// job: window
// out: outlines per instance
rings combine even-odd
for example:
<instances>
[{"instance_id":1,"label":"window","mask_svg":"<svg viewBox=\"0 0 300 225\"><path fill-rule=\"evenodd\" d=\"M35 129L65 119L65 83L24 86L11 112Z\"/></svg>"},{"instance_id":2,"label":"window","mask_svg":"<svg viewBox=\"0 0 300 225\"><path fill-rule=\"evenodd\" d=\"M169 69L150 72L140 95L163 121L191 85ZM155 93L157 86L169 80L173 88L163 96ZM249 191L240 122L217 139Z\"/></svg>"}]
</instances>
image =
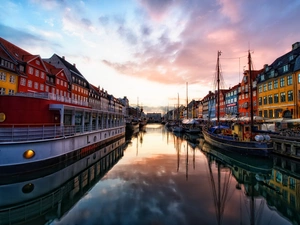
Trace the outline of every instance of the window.
<instances>
[{"instance_id":1,"label":"window","mask_svg":"<svg viewBox=\"0 0 300 225\"><path fill-rule=\"evenodd\" d=\"M296 184L295 186L296 183L294 178L290 177L289 178L289 186L291 190L295 190Z\"/></svg>"},{"instance_id":2,"label":"window","mask_svg":"<svg viewBox=\"0 0 300 225\"><path fill-rule=\"evenodd\" d=\"M287 92L288 97L288 101L293 101L293 91L291 90Z\"/></svg>"},{"instance_id":3,"label":"window","mask_svg":"<svg viewBox=\"0 0 300 225\"><path fill-rule=\"evenodd\" d=\"M279 98L278 94L274 94L274 103L278 103L279 102Z\"/></svg>"},{"instance_id":4,"label":"window","mask_svg":"<svg viewBox=\"0 0 300 225\"><path fill-rule=\"evenodd\" d=\"M273 118L273 110L271 108L269 111L269 118Z\"/></svg>"},{"instance_id":5,"label":"window","mask_svg":"<svg viewBox=\"0 0 300 225\"><path fill-rule=\"evenodd\" d=\"M29 74L33 74L33 68L31 67L29 67L28 72Z\"/></svg>"},{"instance_id":6,"label":"window","mask_svg":"<svg viewBox=\"0 0 300 225\"><path fill-rule=\"evenodd\" d=\"M283 72L287 72L289 68L289 66L288 65L284 65L283 68Z\"/></svg>"},{"instance_id":7,"label":"window","mask_svg":"<svg viewBox=\"0 0 300 225\"><path fill-rule=\"evenodd\" d=\"M35 76L38 77L39 77L39 70L35 70Z\"/></svg>"},{"instance_id":8,"label":"window","mask_svg":"<svg viewBox=\"0 0 300 225\"><path fill-rule=\"evenodd\" d=\"M14 95L14 90L9 89L8 94L10 95Z\"/></svg>"},{"instance_id":9,"label":"window","mask_svg":"<svg viewBox=\"0 0 300 225\"><path fill-rule=\"evenodd\" d=\"M49 86L46 85L45 87L45 91L48 92L49 92Z\"/></svg>"},{"instance_id":10,"label":"window","mask_svg":"<svg viewBox=\"0 0 300 225\"><path fill-rule=\"evenodd\" d=\"M40 90L43 91L44 91L44 84L40 84Z\"/></svg>"},{"instance_id":11,"label":"window","mask_svg":"<svg viewBox=\"0 0 300 225\"><path fill-rule=\"evenodd\" d=\"M15 76L14 75L10 75L10 83L15 83Z\"/></svg>"},{"instance_id":12,"label":"window","mask_svg":"<svg viewBox=\"0 0 300 225\"><path fill-rule=\"evenodd\" d=\"M41 72L41 78L44 79L45 77L45 73L43 72Z\"/></svg>"},{"instance_id":13,"label":"window","mask_svg":"<svg viewBox=\"0 0 300 225\"><path fill-rule=\"evenodd\" d=\"M262 93L262 85L259 85L259 93Z\"/></svg>"},{"instance_id":14,"label":"window","mask_svg":"<svg viewBox=\"0 0 300 225\"><path fill-rule=\"evenodd\" d=\"M272 90L273 86L272 88L272 82L271 80L268 84L268 89L271 90Z\"/></svg>"},{"instance_id":15,"label":"window","mask_svg":"<svg viewBox=\"0 0 300 225\"><path fill-rule=\"evenodd\" d=\"M300 72L298 75L298 83L300 83Z\"/></svg>"},{"instance_id":16,"label":"window","mask_svg":"<svg viewBox=\"0 0 300 225\"><path fill-rule=\"evenodd\" d=\"M292 85L293 81L292 80L292 75L288 75L287 78L287 85Z\"/></svg>"},{"instance_id":17,"label":"window","mask_svg":"<svg viewBox=\"0 0 300 225\"><path fill-rule=\"evenodd\" d=\"M285 102L286 100L285 92L281 92L280 95L281 102Z\"/></svg>"},{"instance_id":18,"label":"window","mask_svg":"<svg viewBox=\"0 0 300 225\"><path fill-rule=\"evenodd\" d=\"M37 65L40 65L40 61L38 60L35 61Z\"/></svg>"},{"instance_id":19,"label":"window","mask_svg":"<svg viewBox=\"0 0 300 225\"><path fill-rule=\"evenodd\" d=\"M263 84L263 90L264 92L267 91L267 84L265 84L267 83Z\"/></svg>"},{"instance_id":20,"label":"window","mask_svg":"<svg viewBox=\"0 0 300 225\"><path fill-rule=\"evenodd\" d=\"M269 94L268 99L269 104L272 104L273 102L273 97L274 96L270 95Z\"/></svg>"},{"instance_id":21,"label":"window","mask_svg":"<svg viewBox=\"0 0 300 225\"><path fill-rule=\"evenodd\" d=\"M32 86L32 81L30 80L28 80L28 82L27 86L31 88Z\"/></svg>"},{"instance_id":22,"label":"window","mask_svg":"<svg viewBox=\"0 0 300 225\"><path fill-rule=\"evenodd\" d=\"M280 79L280 87L284 87L285 85L285 78L283 77L281 78Z\"/></svg>"},{"instance_id":23,"label":"window","mask_svg":"<svg viewBox=\"0 0 300 225\"><path fill-rule=\"evenodd\" d=\"M5 88L1 87L0 88L0 95L5 95Z\"/></svg>"},{"instance_id":24,"label":"window","mask_svg":"<svg viewBox=\"0 0 300 225\"><path fill-rule=\"evenodd\" d=\"M266 110L264 110L264 117L268 117L268 111Z\"/></svg>"},{"instance_id":25,"label":"window","mask_svg":"<svg viewBox=\"0 0 300 225\"><path fill-rule=\"evenodd\" d=\"M24 72L24 67L25 66L21 65L20 64L19 69L21 72Z\"/></svg>"},{"instance_id":26,"label":"window","mask_svg":"<svg viewBox=\"0 0 300 225\"><path fill-rule=\"evenodd\" d=\"M38 82L34 82L34 88L37 89L38 89Z\"/></svg>"},{"instance_id":27,"label":"window","mask_svg":"<svg viewBox=\"0 0 300 225\"><path fill-rule=\"evenodd\" d=\"M6 81L6 74L4 72L0 72L0 80L5 81Z\"/></svg>"},{"instance_id":28,"label":"window","mask_svg":"<svg viewBox=\"0 0 300 225\"><path fill-rule=\"evenodd\" d=\"M278 80L276 80L278 79L274 80L274 89L277 89L278 87Z\"/></svg>"},{"instance_id":29,"label":"window","mask_svg":"<svg viewBox=\"0 0 300 225\"><path fill-rule=\"evenodd\" d=\"M264 105L268 104L267 103L267 97L265 95L263 98Z\"/></svg>"},{"instance_id":30,"label":"window","mask_svg":"<svg viewBox=\"0 0 300 225\"><path fill-rule=\"evenodd\" d=\"M259 105L262 105L262 97L259 97Z\"/></svg>"},{"instance_id":31,"label":"window","mask_svg":"<svg viewBox=\"0 0 300 225\"><path fill-rule=\"evenodd\" d=\"M58 85L59 85L60 82L58 78L56 81L57 86Z\"/></svg>"},{"instance_id":32,"label":"window","mask_svg":"<svg viewBox=\"0 0 300 225\"><path fill-rule=\"evenodd\" d=\"M25 86L26 84L26 79L25 78L21 78L20 82L21 86Z\"/></svg>"}]
</instances>

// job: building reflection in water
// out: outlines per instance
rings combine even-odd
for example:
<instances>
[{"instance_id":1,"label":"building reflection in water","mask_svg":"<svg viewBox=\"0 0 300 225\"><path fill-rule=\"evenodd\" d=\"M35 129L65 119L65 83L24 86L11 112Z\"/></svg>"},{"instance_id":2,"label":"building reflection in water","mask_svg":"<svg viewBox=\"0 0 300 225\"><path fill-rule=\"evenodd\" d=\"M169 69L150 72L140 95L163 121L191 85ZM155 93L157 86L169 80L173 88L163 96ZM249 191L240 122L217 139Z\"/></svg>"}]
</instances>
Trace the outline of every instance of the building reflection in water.
<instances>
[{"instance_id":1,"label":"building reflection in water","mask_svg":"<svg viewBox=\"0 0 300 225\"><path fill-rule=\"evenodd\" d=\"M280 215L295 224L300 224L300 185L299 181L300 177L300 162L275 155L269 158L256 158L244 156L233 153L226 152L211 146L202 140L200 146L201 149L207 157L209 172L211 177L210 181L213 192L217 222L217 224L222 224L222 216L228 196L228 184L232 182L231 177L233 176L237 182L236 189L241 190L248 197L247 205L249 221L248 223L252 225L257 224L264 224L261 222L263 206L265 203L269 209L277 211ZM211 166L214 164L217 168L217 177L212 173Z\"/></svg>"},{"instance_id":2,"label":"building reflection in water","mask_svg":"<svg viewBox=\"0 0 300 225\"><path fill-rule=\"evenodd\" d=\"M16 181L22 177L16 177L16 179L1 177L0 194L0 224L44 224L49 223L55 219L59 219L75 205L86 193L89 190L122 158L125 146L125 136L100 146L97 149L93 149L92 154L87 154L83 151L78 161L70 163L62 169L58 166L56 170L49 172L41 173L41 171L33 178L34 174L30 174L30 180L23 176L21 182Z\"/></svg>"}]
</instances>

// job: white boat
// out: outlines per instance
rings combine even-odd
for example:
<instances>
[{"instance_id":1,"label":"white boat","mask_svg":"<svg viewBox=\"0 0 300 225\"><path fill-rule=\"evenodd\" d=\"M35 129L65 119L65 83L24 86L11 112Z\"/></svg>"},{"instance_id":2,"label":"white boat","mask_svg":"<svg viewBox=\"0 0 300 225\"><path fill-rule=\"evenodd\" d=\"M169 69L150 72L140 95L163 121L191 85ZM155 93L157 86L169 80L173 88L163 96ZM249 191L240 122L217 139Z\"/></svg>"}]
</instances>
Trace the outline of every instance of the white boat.
<instances>
[{"instance_id":1,"label":"white boat","mask_svg":"<svg viewBox=\"0 0 300 225\"><path fill-rule=\"evenodd\" d=\"M115 106L118 110L114 108L109 108L108 101L104 109L66 103L59 100L56 95L49 93L27 93L20 95L0 95L0 104L2 119L0 130L0 166L1 176L23 173L30 173L56 165L71 158L81 157L89 153L99 146L112 140L119 137L125 136L125 123L121 108L122 108L122 103L115 99Z\"/></svg>"}]
</instances>

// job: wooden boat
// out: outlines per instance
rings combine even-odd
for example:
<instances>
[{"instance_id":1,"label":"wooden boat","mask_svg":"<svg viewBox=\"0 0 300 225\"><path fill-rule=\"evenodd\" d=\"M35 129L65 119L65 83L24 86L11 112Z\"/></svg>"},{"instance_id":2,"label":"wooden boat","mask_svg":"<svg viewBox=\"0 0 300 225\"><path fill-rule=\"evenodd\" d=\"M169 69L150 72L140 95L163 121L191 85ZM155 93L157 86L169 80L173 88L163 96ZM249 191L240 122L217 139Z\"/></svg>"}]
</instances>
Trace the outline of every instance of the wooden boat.
<instances>
[{"instance_id":1,"label":"wooden boat","mask_svg":"<svg viewBox=\"0 0 300 225\"><path fill-rule=\"evenodd\" d=\"M242 123L238 121L227 126L221 126L219 117L220 113L220 104L218 104L217 109L217 125L212 127L208 127L202 131L205 141L217 147L231 151L238 152L244 154L254 155L267 156L271 153L273 148L273 144L270 139L268 135L259 133L259 124L254 125L253 116L253 98L251 70L251 56L249 51L248 58L249 63L250 87L250 106L251 108L250 123ZM219 56L222 54L219 50L217 60L217 83L218 81L217 98L218 96L217 102L220 102L220 95L219 97L220 90L219 86L220 78L220 73Z\"/></svg>"}]
</instances>

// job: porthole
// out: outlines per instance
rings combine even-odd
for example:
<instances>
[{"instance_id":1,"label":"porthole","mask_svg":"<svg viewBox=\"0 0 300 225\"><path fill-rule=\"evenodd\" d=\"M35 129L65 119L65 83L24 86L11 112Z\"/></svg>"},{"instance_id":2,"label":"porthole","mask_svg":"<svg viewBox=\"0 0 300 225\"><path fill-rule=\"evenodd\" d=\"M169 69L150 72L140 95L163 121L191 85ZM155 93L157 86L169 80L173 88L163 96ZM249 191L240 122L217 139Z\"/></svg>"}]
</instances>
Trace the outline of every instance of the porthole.
<instances>
[{"instance_id":1,"label":"porthole","mask_svg":"<svg viewBox=\"0 0 300 225\"><path fill-rule=\"evenodd\" d=\"M25 151L23 155L24 158L26 159L30 159L34 157L35 156L35 152L33 150L29 149L30 150Z\"/></svg>"},{"instance_id":2,"label":"porthole","mask_svg":"<svg viewBox=\"0 0 300 225\"><path fill-rule=\"evenodd\" d=\"M0 113L0 122L4 122L6 118L6 115L4 113Z\"/></svg>"},{"instance_id":3,"label":"porthole","mask_svg":"<svg viewBox=\"0 0 300 225\"><path fill-rule=\"evenodd\" d=\"M22 192L26 194L32 192L34 189L34 184L30 183L29 183L25 185L24 185L22 189Z\"/></svg>"}]
</instances>

